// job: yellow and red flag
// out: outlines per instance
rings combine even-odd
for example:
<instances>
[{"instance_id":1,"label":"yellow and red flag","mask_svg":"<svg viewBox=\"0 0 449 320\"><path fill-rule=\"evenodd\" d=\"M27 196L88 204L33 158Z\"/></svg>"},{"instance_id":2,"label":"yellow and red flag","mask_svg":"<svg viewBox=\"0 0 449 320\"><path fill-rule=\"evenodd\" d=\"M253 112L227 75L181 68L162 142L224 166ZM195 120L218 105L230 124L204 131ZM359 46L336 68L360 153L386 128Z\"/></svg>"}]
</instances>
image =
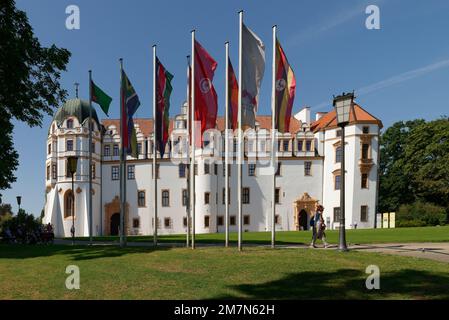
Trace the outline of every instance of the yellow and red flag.
<instances>
[{"instance_id":1,"label":"yellow and red flag","mask_svg":"<svg viewBox=\"0 0 449 320\"><path fill-rule=\"evenodd\" d=\"M289 131L290 121L295 94L296 86L296 81L293 70L290 66L283 50L278 40L276 40L276 44L275 79L275 88L276 92L275 97L275 129L283 133Z\"/></svg>"}]
</instances>

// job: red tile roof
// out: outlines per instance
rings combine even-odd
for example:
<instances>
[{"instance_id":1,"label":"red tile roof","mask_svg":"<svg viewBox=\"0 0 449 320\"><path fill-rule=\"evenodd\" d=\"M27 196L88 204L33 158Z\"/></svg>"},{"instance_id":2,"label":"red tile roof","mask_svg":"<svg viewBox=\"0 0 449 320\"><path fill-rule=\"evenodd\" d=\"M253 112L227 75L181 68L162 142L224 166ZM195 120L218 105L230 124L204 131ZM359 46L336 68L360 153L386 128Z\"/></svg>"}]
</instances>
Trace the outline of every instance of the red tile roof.
<instances>
[{"instance_id":1,"label":"red tile roof","mask_svg":"<svg viewBox=\"0 0 449 320\"><path fill-rule=\"evenodd\" d=\"M362 123L373 124L377 124L381 129L383 125L381 121L369 113L360 106L358 104L354 104L354 108L351 110L350 117L350 124ZM337 127L336 112L337 111L333 110L324 115L318 120L311 124L311 130L315 132L325 129L329 129Z\"/></svg>"},{"instance_id":2,"label":"red tile roof","mask_svg":"<svg viewBox=\"0 0 449 320\"><path fill-rule=\"evenodd\" d=\"M140 129L145 137L149 136L153 131L153 119L146 119L138 118L134 119L134 123L139 125ZM271 115L261 115L256 117L256 121L260 123L260 128L265 129L271 129ZM301 122L295 118L291 116L290 124L290 128L289 132L293 134L301 130ZM102 119L102 124L107 128L112 125L116 126L118 134L120 134L120 124L119 119ZM223 131L225 127L225 121L224 117L217 117L217 126L218 130ZM170 119L169 133L172 133L174 126L174 119Z\"/></svg>"}]
</instances>

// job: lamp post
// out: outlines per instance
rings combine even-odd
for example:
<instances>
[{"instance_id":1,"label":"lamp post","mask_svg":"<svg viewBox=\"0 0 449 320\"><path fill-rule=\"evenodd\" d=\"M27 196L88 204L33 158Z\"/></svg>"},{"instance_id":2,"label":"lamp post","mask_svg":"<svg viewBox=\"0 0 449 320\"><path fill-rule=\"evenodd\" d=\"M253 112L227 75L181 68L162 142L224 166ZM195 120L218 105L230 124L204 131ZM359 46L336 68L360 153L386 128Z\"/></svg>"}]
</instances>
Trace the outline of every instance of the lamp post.
<instances>
[{"instance_id":1,"label":"lamp post","mask_svg":"<svg viewBox=\"0 0 449 320\"><path fill-rule=\"evenodd\" d=\"M75 212L74 214L75 204L74 206L75 201L74 180L74 174L76 173L77 167L78 157L72 156L68 158L68 169L71 175L72 181L72 188L71 186L72 194L72 225L71 229L72 241L72 245L74 245L75 241L75 227L74 220Z\"/></svg>"},{"instance_id":2,"label":"lamp post","mask_svg":"<svg viewBox=\"0 0 449 320\"><path fill-rule=\"evenodd\" d=\"M354 97L354 93L343 93L342 95L335 97L334 96L333 105L335 107L336 113L337 124L341 129L341 145L342 155L341 164L340 187L340 216L339 239L339 251L348 251L346 242L345 221L345 126L349 123L350 117L350 113L353 106Z\"/></svg>"},{"instance_id":3,"label":"lamp post","mask_svg":"<svg viewBox=\"0 0 449 320\"><path fill-rule=\"evenodd\" d=\"M18 206L18 212L20 212L21 202L21 198L23 197L19 196L18 196L16 197Z\"/></svg>"}]
</instances>

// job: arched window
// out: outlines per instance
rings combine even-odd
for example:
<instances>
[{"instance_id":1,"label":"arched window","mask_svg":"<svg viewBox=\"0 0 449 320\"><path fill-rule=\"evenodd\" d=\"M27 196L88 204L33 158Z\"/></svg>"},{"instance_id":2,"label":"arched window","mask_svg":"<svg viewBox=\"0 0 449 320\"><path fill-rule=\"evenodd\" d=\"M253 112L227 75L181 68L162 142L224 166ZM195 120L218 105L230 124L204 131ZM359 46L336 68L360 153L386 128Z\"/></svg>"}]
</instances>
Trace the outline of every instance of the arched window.
<instances>
[{"instance_id":1,"label":"arched window","mask_svg":"<svg viewBox=\"0 0 449 320\"><path fill-rule=\"evenodd\" d=\"M69 129L73 129L73 119L68 119L67 122L67 128Z\"/></svg>"},{"instance_id":2,"label":"arched window","mask_svg":"<svg viewBox=\"0 0 449 320\"><path fill-rule=\"evenodd\" d=\"M70 217L73 215L74 208L73 207L73 194L72 190L68 190L65 192L64 199L64 216L65 218Z\"/></svg>"}]
</instances>

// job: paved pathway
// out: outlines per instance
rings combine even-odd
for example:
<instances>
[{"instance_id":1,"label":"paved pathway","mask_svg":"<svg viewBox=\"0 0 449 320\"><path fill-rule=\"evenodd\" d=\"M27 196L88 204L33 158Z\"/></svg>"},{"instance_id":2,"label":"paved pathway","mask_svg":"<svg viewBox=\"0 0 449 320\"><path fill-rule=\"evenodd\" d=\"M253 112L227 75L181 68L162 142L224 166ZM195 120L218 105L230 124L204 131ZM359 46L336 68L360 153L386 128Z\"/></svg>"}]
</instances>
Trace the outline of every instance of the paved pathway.
<instances>
[{"instance_id":1,"label":"paved pathway","mask_svg":"<svg viewBox=\"0 0 449 320\"><path fill-rule=\"evenodd\" d=\"M385 253L406 256L429 259L449 263L449 242L445 243L396 243L374 244L352 244L348 246L350 250ZM127 246L138 247L153 247L153 242L127 242ZM309 246L302 244L293 244L291 245L277 245L276 248L286 248L305 249ZM185 243L164 243L166 242L157 244L162 247L185 247ZM103 241L94 241L94 245L104 246L107 245L119 245L119 242ZM197 247L216 247L223 246L223 244L215 243L197 243ZM73 242L70 240L55 239L55 244L60 244L69 245ZM256 244L247 243L243 246L256 247L270 247L270 245ZM88 245L89 241L75 241L75 245ZM335 245L330 245L327 250L335 250L339 247ZM318 245L318 250L323 250L322 246ZM237 244L231 244L232 248Z\"/></svg>"}]
</instances>

